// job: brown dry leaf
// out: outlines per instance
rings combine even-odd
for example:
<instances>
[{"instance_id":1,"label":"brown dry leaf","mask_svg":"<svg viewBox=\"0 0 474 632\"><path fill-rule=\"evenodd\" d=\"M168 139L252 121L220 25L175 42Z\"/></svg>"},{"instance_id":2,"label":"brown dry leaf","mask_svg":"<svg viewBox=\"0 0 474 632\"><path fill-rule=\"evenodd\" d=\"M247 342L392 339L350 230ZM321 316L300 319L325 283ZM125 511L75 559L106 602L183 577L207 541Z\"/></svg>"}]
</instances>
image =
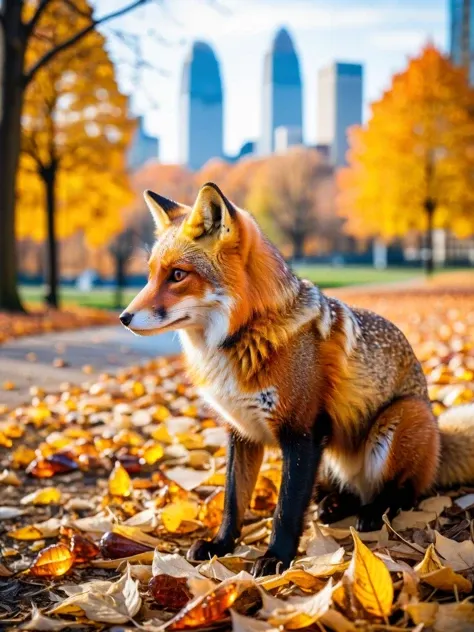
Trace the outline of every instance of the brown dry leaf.
<instances>
[{"instance_id":1,"label":"brown dry leaf","mask_svg":"<svg viewBox=\"0 0 474 632\"><path fill-rule=\"evenodd\" d=\"M434 511L419 511L413 510L411 511L401 511L393 520L392 525L395 530L400 531L417 528L424 529L430 523L437 519L437 513Z\"/></svg>"},{"instance_id":2,"label":"brown dry leaf","mask_svg":"<svg viewBox=\"0 0 474 632\"><path fill-rule=\"evenodd\" d=\"M24 497L20 500L20 504L25 505L31 504L36 505L42 505L59 504L61 503L62 495L60 490L54 487L45 487L47 488L40 489Z\"/></svg>"},{"instance_id":3,"label":"brown dry leaf","mask_svg":"<svg viewBox=\"0 0 474 632\"><path fill-rule=\"evenodd\" d=\"M364 610L373 615L384 618L389 616L391 612L394 593L392 581L388 570L383 561L378 558L362 543L355 530L350 528L354 542L354 553L349 567L346 574L350 582L353 594Z\"/></svg>"},{"instance_id":4,"label":"brown dry leaf","mask_svg":"<svg viewBox=\"0 0 474 632\"><path fill-rule=\"evenodd\" d=\"M467 601L466 602L447 604L440 604L438 610L435 623L433 625L433 632L472 632L474 629L474 604Z\"/></svg>"},{"instance_id":5,"label":"brown dry leaf","mask_svg":"<svg viewBox=\"0 0 474 632\"><path fill-rule=\"evenodd\" d=\"M323 534L317 523L312 523L312 526L314 535L309 541L306 546L306 556L316 557L321 555L335 553L340 547L334 538Z\"/></svg>"},{"instance_id":6,"label":"brown dry leaf","mask_svg":"<svg viewBox=\"0 0 474 632\"><path fill-rule=\"evenodd\" d=\"M405 610L409 615L415 625L422 624L426 626L430 626L434 624L438 613L439 605L433 601L429 603L415 603L405 606Z\"/></svg>"},{"instance_id":7,"label":"brown dry leaf","mask_svg":"<svg viewBox=\"0 0 474 632\"><path fill-rule=\"evenodd\" d=\"M16 473L8 469L4 469L0 474L0 484L18 486L22 484Z\"/></svg>"},{"instance_id":8,"label":"brown dry leaf","mask_svg":"<svg viewBox=\"0 0 474 632\"><path fill-rule=\"evenodd\" d=\"M61 576L68 572L74 563L74 554L69 550L68 546L62 543L58 543L47 547L40 552L30 568L30 573L36 576L55 577Z\"/></svg>"},{"instance_id":9,"label":"brown dry leaf","mask_svg":"<svg viewBox=\"0 0 474 632\"><path fill-rule=\"evenodd\" d=\"M474 567L474 542L471 540L466 540L462 542L458 542L447 538L441 535L439 532L435 531L435 547L438 554L445 560L446 564L456 571L468 569Z\"/></svg>"},{"instance_id":10,"label":"brown dry leaf","mask_svg":"<svg viewBox=\"0 0 474 632\"><path fill-rule=\"evenodd\" d=\"M5 566L4 564L0 563L0 577L10 577L12 574L13 576L13 571L12 571ZM5 556L5 554L2 550L2 555Z\"/></svg>"},{"instance_id":11,"label":"brown dry leaf","mask_svg":"<svg viewBox=\"0 0 474 632\"><path fill-rule=\"evenodd\" d=\"M148 585L149 591L157 604L175 611L181 609L192 599L192 595L189 589L185 578L179 578L164 574L161 574L154 577L152 577Z\"/></svg>"},{"instance_id":12,"label":"brown dry leaf","mask_svg":"<svg viewBox=\"0 0 474 632\"><path fill-rule=\"evenodd\" d=\"M460 592L470 592L472 589L472 583L461 575L455 572L451 567L447 567L443 565L436 552L433 544L430 544L422 561L414 569L422 581L437 589L452 592L455 588Z\"/></svg>"},{"instance_id":13,"label":"brown dry leaf","mask_svg":"<svg viewBox=\"0 0 474 632\"><path fill-rule=\"evenodd\" d=\"M438 515L442 513L444 509L448 508L452 506L452 499L448 496L434 496L424 500L419 504L419 508L423 511L436 513Z\"/></svg>"}]
</instances>

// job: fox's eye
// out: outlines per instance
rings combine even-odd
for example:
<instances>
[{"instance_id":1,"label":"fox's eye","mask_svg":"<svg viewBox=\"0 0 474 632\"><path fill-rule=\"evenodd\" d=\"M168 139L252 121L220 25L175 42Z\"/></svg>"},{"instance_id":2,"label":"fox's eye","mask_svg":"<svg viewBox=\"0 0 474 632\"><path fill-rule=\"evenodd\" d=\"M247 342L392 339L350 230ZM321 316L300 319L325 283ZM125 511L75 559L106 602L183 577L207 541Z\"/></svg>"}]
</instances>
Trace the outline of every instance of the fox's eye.
<instances>
[{"instance_id":1,"label":"fox's eye","mask_svg":"<svg viewBox=\"0 0 474 632\"><path fill-rule=\"evenodd\" d=\"M170 278L171 281L175 282L179 282L183 280L188 274L189 273L181 269L177 269L173 269Z\"/></svg>"}]
</instances>

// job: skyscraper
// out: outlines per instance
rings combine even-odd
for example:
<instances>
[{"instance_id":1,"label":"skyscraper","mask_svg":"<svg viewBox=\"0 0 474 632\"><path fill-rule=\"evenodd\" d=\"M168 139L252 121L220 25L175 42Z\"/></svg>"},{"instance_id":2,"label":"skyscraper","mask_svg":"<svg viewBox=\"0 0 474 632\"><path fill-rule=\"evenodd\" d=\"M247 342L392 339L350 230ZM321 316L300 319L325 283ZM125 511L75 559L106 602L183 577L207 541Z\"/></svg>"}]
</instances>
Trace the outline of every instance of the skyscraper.
<instances>
[{"instance_id":1,"label":"skyscraper","mask_svg":"<svg viewBox=\"0 0 474 632\"><path fill-rule=\"evenodd\" d=\"M347 131L352 125L361 124L362 116L363 67L359 64L335 62L319 71L318 82L318 144L329 145L329 156L333 165L337 167L345 164L345 157L348 147Z\"/></svg>"},{"instance_id":2,"label":"skyscraper","mask_svg":"<svg viewBox=\"0 0 474 632\"><path fill-rule=\"evenodd\" d=\"M180 162L193 170L197 170L210 159L214 157L221 157L223 153L223 95L219 65L218 61L211 47L206 43L197 41L193 46L184 64L181 87L180 102L179 130L180 138Z\"/></svg>"},{"instance_id":3,"label":"skyscraper","mask_svg":"<svg viewBox=\"0 0 474 632\"><path fill-rule=\"evenodd\" d=\"M299 62L292 40L287 30L283 28L276 34L271 49L266 53L264 63L263 106L262 111L262 128L259 146L259 153L263 155L272 153L275 147L275 130L281 126L299 129L302 138L302 85Z\"/></svg>"},{"instance_id":4,"label":"skyscraper","mask_svg":"<svg viewBox=\"0 0 474 632\"><path fill-rule=\"evenodd\" d=\"M137 120L137 126L134 132L128 152L128 166L132 171L140 167L146 162L151 159L159 159L159 139L147 134L144 127L144 119L141 115Z\"/></svg>"},{"instance_id":5,"label":"skyscraper","mask_svg":"<svg viewBox=\"0 0 474 632\"><path fill-rule=\"evenodd\" d=\"M456 64L465 66L468 72L470 82L474 84L474 0L450 0L450 50L452 61Z\"/></svg>"}]
</instances>

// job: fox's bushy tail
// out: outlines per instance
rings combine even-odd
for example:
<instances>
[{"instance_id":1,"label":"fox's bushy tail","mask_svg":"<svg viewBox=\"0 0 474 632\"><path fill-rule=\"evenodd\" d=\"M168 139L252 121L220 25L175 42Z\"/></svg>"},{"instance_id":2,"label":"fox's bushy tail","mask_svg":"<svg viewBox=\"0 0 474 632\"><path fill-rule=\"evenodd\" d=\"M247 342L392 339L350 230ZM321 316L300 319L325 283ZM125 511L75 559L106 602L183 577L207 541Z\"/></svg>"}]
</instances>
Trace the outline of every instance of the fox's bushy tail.
<instances>
[{"instance_id":1,"label":"fox's bushy tail","mask_svg":"<svg viewBox=\"0 0 474 632\"><path fill-rule=\"evenodd\" d=\"M441 414L438 419L441 436L441 455L436 484L441 487L448 487L461 484L474 484L474 403L449 409Z\"/></svg>"}]
</instances>

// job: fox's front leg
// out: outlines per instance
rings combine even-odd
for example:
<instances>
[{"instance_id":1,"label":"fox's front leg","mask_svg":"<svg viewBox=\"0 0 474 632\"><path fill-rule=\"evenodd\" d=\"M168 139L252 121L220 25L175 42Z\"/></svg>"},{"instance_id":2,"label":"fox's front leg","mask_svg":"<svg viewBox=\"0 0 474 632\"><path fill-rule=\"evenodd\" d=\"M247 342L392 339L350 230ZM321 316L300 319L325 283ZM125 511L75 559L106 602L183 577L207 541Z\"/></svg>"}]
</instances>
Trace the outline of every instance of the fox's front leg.
<instances>
[{"instance_id":1,"label":"fox's front leg","mask_svg":"<svg viewBox=\"0 0 474 632\"><path fill-rule=\"evenodd\" d=\"M236 541L240 534L245 511L249 504L261 466L264 450L263 445L250 442L231 431L229 436L224 509L223 520L218 533L211 541L197 540L190 549L188 553L188 558L196 561L207 560L215 555L220 556L233 551Z\"/></svg>"},{"instance_id":2,"label":"fox's front leg","mask_svg":"<svg viewBox=\"0 0 474 632\"><path fill-rule=\"evenodd\" d=\"M288 567L296 554L303 527L305 514L311 499L316 476L327 435L327 426L318 420L313 429L306 432L298 432L289 428L284 428L280 434L280 443L282 451L283 461L282 480L278 503L274 516L272 533L268 549L264 556L257 560L254 569L254 575L273 574Z\"/></svg>"}]
</instances>

